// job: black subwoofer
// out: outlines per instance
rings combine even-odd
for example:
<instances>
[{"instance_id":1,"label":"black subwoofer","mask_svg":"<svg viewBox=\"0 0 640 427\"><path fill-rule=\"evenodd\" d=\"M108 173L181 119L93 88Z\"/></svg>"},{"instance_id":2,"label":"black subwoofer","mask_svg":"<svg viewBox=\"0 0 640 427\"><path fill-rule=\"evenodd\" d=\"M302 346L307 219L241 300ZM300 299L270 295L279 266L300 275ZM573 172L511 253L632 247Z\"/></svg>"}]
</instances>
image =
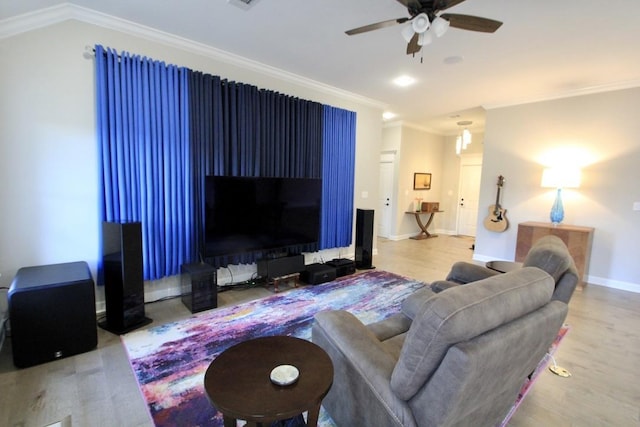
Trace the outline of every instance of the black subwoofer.
<instances>
[{"instance_id":1,"label":"black subwoofer","mask_svg":"<svg viewBox=\"0 0 640 427\"><path fill-rule=\"evenodd\" d=\"M11 285L8 295L13 360L16 367L23 368L92 350L97 346L96 314L94 282L86 262L73 262L60 264L20 268Z\"/></svg>"},{"instance_id":2,"label":"black subwoofer","mask_svg":"<svg viewBox=\"0 0 640 427\"><path fill-rule=\"evenodd\" d=\"M372 264L374 211L372 210L357 209L356 216L356 227L355 250L355 264L357 269L371 269L375 268Z\"/></svg>"},{"instance_id":3,"label":"black subwoofer","mask_svg":"<svg viewBox=\"0 0 640 427\"><path fill-rule=\"evenodd\" d=\"M181 267L181 299L184 305L193 313L218 307L217 306L217 270L209 264L203 263L194 263L190 264L183 264Z\"/></svg>"},{"instance_id":4,"label":"black subwoofer","mask_svg":"<svg viewBox=\"0 0 640 427\"><path fill-rule=\"evenodd\" d=\"M116 334L123 334L150 323L151 319L145 317L141 226L141 222L103 222L103 265L106 311L106 320L99 323L100 327Z\"/></svg>"}]
</instances>

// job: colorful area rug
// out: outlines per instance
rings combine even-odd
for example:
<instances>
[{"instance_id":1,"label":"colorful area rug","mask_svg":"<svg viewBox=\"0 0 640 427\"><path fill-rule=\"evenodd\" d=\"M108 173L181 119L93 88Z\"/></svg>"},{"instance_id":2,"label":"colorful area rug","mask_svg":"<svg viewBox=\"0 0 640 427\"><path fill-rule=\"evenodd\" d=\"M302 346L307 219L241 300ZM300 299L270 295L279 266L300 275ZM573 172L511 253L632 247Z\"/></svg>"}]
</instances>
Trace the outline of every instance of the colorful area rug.
<instances>
[{"instance_id":1,"label":"colorful area rug","mask_svg":"<svg viewBox=\"0 0 640 427\"><path fill-rule=\"evenodd\" d=\"M409 295L424 286L424 283L382 271L370 271L345 277L326 284L301 288L238 305L211 310L181 321L127 334L121 338L154 422L158 426L223 426L222 415L211 405L204 393L204 374L211 361L224 350L238 343L255 337L275 335L288 335L310 340L313 316L320 311L341 309L350 311L366 324L382 320L399 311L401 302ZM334 425L325 413L321 413L320 425Z\"/></svg>"},{"instance_id":2,"label":"colorful area rug","mask_svg":"<svg viewBox=\"0 0 640 427\"><path fill-rule=\"evenodd\" d=\"M541 373L545 371L551 361L560 344L570 329L568 325L564 324L561 328L547 353L530 376L529 380L524 383L514 404L508 414L500 425L501 427L505 427L511 419L534 384L539 377Z\"/></svg>"}]
</instances>

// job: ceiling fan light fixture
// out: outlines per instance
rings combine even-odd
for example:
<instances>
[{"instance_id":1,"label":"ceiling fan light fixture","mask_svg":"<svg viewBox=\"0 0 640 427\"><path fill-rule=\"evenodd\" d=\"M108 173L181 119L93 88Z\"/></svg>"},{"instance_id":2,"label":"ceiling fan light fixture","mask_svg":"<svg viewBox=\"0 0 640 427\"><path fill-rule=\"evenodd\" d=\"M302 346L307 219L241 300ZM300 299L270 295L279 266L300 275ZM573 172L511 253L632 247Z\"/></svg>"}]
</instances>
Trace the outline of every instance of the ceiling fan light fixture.
<instances>
[{"instance_id":1,"label":"ceiling fan light fixture","mask_svg":"<svg viewBox=\"0 0 640 427\"><path fill-rule=\"evenodd\" d=\"M412 20L412 27L415 32L420 34L425 32L429 28L430 24L427 14L423 13L422 13L418 15Z\"/></svg>"},{"instance_id":2,"label":"ceiling fan light fixture","mask_svg":"<svg viewBox=\"0 0 640 427\"><path fill-rule=\"evenodd\" d=\"M433 40L433 37L430 31L426 31L428 32L420 33L418 39L418 44L419 46L423 46L431 44Z\"/></svg>"},{"instance_id":3,"label":"ceiling fan light fixture","mask_svg":"<svg viewBox=\"0 0 640 427\"><path fill-rule=\"evenodd\" d=\"M465 128L462 133L462 140L463 148L466 149L466 148L472 141L472 136L470 131L466 128Z\"/></svg>"},{"instance_id":4,"label":"ceiling fan light fixture","mask_svg":"<svg viewBox=\"0 0 640 427\"><path fill-rule=\"evenodd\" d=\"M445 19L440 17L436 17L431 24L431 31L433 31L438 38L445 34L449 27L450 23L449 21Z\"/></svg>"},{"instance_id":5,"label":"ceiling fan light fixture","mask_svg":"<svg viewBox=\"0 0 640 427\"><path fill-rule=\"evenodd\" d=\"M411 23L409 23L402 29L401 33L406 42L409 43L414 35L414 31L413 27Z\"/></svg>"}]
</instances>

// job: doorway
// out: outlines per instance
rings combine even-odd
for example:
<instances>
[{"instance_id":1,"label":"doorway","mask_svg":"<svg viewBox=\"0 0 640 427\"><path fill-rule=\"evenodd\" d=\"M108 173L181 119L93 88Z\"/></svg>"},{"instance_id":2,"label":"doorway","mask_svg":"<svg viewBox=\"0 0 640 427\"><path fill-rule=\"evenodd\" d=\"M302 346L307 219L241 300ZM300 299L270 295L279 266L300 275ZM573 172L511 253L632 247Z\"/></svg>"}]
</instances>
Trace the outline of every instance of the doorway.
<instances>
[{"instance_id":1,"label":"doorway","mask_svg":"<svg viewBox=\"0 0 640 427\"><path fill-rule=\"evenodd\" d=\"M475 237L477 232L477 228L479 209L479 203L480 185L482 165L482 155L471 155L465 156L461 156L458 203L458 213L457 234L462 235Z\"/></svg>"},{"instance_id":2,"label":"doorway","mask_svg":"<svg viewBox=\"0 0 640 427\"><path fill-rule=\"evenodd\" d=\"M395 152L381 153L379 168L379 199L378 203L379 207L378 232L378 237L389 238L391 231L391 226L393 219L393 194L395 167Z\"/></svg>"}]
</instances>

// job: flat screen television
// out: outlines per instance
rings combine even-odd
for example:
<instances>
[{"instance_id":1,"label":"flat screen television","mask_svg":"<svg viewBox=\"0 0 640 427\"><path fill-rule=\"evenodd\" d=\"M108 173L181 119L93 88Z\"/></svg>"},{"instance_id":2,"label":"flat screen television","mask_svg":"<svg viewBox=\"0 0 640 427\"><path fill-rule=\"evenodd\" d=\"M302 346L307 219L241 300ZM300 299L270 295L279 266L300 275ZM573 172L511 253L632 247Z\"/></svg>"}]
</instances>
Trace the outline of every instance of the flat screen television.
<instances>
[{"instance_id":1,"label":"flat screen television","mask_svg":"<svg viewBox=\"0 0 640 427\"><path fill-rule=\"evenodd\" d=\"M254 253L257 259L274 254L290 253L301 246L317 244L319 238L322 179L300 178L282 178L207 176L205 183L205 257L209 259ZM221 265L220 261L213 264Z\"/></svg>"}]
</instances>

